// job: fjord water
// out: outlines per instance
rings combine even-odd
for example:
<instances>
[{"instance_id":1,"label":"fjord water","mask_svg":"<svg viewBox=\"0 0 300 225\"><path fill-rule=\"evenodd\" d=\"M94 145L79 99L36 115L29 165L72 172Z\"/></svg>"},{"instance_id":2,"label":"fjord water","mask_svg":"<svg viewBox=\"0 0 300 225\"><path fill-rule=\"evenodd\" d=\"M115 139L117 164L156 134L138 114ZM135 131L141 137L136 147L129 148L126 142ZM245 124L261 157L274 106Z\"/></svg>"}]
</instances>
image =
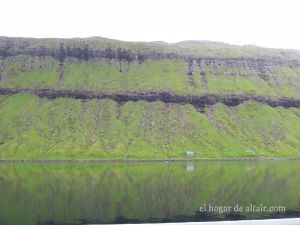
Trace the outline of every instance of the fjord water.
<instances>
[{"instance_id":1,"label":"fjord water","mask_svg":"<svg viewBox=\"0 0 300 225\"><path fill-rule=\"evenodd\" d=\"M37 163L0 163L0 224L6 225L29 224L75 224L98 223L126 223L199 221L293 217L300 217L300 161L246 161L234 162L208 161L206 162L185 162L125 163L71 164ZM211 212L207 210L200 213L199 208L205 204L213 206L246 206L250 204L268 206L285 206L285 212L232 212Z\"/></svg>"}]
</instances>

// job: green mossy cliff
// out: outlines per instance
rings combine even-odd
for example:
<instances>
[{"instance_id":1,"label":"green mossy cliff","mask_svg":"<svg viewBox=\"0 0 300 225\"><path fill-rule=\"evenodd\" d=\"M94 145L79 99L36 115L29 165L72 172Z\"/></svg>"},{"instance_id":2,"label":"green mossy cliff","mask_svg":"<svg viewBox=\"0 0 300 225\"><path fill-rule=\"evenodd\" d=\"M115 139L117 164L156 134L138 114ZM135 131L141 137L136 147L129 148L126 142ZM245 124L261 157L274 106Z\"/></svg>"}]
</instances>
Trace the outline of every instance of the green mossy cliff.
<instances>
[{"instance_id":1,"label":"green mossy cliff","mask_svg":"<svg viewBox=\"0 0 300 225\"><path fill-rule=\"evenodd\" d=\"M300 156L300 111L297 104L289 104L300 101L300 51L268 49L251 46L234 46L221 43L207 42L183 42L175 44L155 43L132 43L100 38L78 39L37 39L0 37L0 90L0 158L149 158L184 157L185 151L196 151L196 157L213 157ZM110 97L120 93L124 95L134 94L138 97L133 101L129 99L120 101L113 98L81 98L78 93L103 93ZM197 102L197 97L206 95L229 96L239 96L239 100L213 101L206 105ZM40 90L70 91L77 96L60 96L34 95L35 91ZM168 101L160 98L149 101L141 96L154 93L165 93L181 100ZM185 101L185 96L196 96L196 101ZM277 104L272 104L258 99L270 99Z\"/></svg>"}]
</instances>

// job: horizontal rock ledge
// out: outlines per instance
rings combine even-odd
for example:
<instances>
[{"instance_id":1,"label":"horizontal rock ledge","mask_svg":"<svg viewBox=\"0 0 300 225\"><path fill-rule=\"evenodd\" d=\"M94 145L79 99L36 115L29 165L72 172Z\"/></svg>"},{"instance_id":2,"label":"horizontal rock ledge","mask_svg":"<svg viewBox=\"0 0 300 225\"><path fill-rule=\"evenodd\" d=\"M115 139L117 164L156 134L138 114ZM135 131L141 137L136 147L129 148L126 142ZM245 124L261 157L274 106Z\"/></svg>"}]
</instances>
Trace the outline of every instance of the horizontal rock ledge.
<instances>
[{"instance_id":1,"label":"horizontal rock ledge","mask_svg":"<svg viewBox=\"0 0 300 225\"><path fill-rule=\"evenodd\" d=\"M146 101L148 102L161 101L165 103L190 104L200 109L204 107L209 105L213 105L217 103L222 103L228 106L236 106L246 101L250 101L250 100L262 103L267 104L273 107L281 106L286 108L293 107L300 107L300 99L291 98L285 97L279 98L263 96L240 94L214 94L192 95L185 95L175 94L167 92L134 92L114 93L98 92L78 90L68 90L46 89L39 89L17 88L0 88L0 95L11 95L24 92L25 93L32 93L40 97L44 97L49 99L64 98L70 98L86 100L89 99L105 99L105 98L113 100L119 103L122 103L130 101Z\"/></svg>"}]
</instances>

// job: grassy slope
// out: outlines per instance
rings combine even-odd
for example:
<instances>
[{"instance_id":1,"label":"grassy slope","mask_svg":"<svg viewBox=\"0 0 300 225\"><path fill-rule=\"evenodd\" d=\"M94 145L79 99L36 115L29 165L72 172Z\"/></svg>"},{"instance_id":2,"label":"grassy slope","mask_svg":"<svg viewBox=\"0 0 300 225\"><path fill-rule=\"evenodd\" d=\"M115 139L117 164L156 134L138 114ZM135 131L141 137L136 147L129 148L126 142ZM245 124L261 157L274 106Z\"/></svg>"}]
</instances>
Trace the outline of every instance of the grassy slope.
<instances>
[{"instance_id":1,"label":"grassy slope","mask_svg":"<svg viewBox=\"0 0 300 225\"><path fill-rule=\"evenodd\" d=\"M101 60L91 60L86 63L75 59L68 59L64 67L63 75L59 77L59 62L51 58L42 60L37 57L32 58L30 57L18 56L18 57L5 60L0 87L12 87L70 89L90 90L111 92L128 91L168 91L181 94L188 93L200 94L205 93L241 93L276 96L300 97L300 68L274 67L269 70L269 80L262 79L255 71L235 68L223 69L201 68L206 74L205 79L201 79L200 68L195 68L196 75L190 77L186 75L186 63L183 61L174 61L166 59L162 60L148 60L141 64L134 63L129 65L125 62ZM228 73L233 73L236 75L228 75Z\"/></svg>"},{"instance_id":2,"label":"grassy slope","mask_svg":"<svg viewBox=\"0 0 300 225\"><path fill-rule=\"evenodd\" d=\"M183 157L186 150L198 151L198 157L228 157L251 156L300 156L300 135L299 110L294 108L286 109L280 107L274 108L262 104L251 102L245 103L236 107L230 108L220 104L208 109L204 114L197 112L193 106L189 105L165 104L158 102L149 103L141 101L136 103L128 102L123 105L119 105L115 102L110 100L93 100L85 101L61 98L54 100L41 99L31 94L19 94L11 96L0 96L0 158L69 158L78 157L82 158L103 157Z\"/></svg>"}]
</instances>

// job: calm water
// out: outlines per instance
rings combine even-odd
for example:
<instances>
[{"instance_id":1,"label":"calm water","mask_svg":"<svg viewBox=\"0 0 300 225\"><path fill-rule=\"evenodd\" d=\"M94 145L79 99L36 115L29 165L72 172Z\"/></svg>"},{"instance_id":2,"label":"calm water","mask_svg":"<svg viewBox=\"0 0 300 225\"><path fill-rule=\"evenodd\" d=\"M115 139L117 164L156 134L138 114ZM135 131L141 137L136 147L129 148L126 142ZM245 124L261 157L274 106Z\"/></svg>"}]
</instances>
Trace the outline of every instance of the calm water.
<instances>
[{"instance_id":1,"label":"calm water","mask_svg":"<svg viewBox=\"0 0 300 225\"><path fill-rule=\"evenodd\" d=\"M74 224L97 223L126 223L186 221L201 221L239 219L274 218L287 217L300 217L300 161L270 161L266 162L191 162L169 163L113 163L91 164L0 164L0 225L35 224ZM229 207L235 208L237 204L241 207L257 206L262 205L266 207L285 206L285 211L275 212L268 208L269 211L239 211L230 210ZM223 207L225 212L218 212L208 206Z\"/></svg>"}]
</instances>

